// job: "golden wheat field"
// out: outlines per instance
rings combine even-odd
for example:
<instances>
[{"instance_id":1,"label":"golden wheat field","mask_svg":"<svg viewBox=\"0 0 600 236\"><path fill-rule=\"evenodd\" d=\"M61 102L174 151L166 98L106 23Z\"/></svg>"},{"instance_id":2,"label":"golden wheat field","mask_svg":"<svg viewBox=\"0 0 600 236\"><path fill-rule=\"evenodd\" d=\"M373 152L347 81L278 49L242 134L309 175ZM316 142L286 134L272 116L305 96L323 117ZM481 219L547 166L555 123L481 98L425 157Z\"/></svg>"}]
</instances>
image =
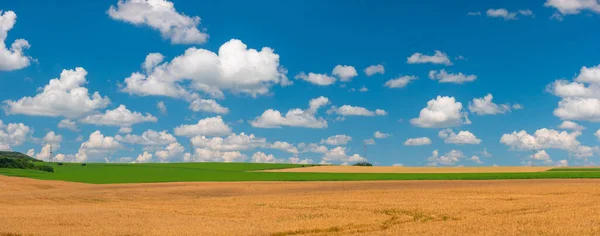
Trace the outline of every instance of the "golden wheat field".
<instances>
[{"instance_id":1,"label":"golden wheat field","mask_svg":"<svg viewBox=\"0 0 600 236\"><path fill-rule=\"evenodd\" d=\"M300 182L174 183L101 185L59 182L0 176L0 235L342 235L596 235L600 234L600 180L506 180L484 181L390 181L368 182Z\"/></svg>"},{"instance_id":2,"label":"golden wheat field","mask_svg":"<svg viewBox=\"0 0 600 236\"><path fill-rule=\"evenodd\" d=\"M314 166L310 167L265 170L263 171L270 172L302 172L325 173L505 173L528 172L539 172L546 171L555 167L549 167L509 166L487 167L405 167L383 166L372 166L368 167L358 166Z\"/></svg>"}]
</instances>

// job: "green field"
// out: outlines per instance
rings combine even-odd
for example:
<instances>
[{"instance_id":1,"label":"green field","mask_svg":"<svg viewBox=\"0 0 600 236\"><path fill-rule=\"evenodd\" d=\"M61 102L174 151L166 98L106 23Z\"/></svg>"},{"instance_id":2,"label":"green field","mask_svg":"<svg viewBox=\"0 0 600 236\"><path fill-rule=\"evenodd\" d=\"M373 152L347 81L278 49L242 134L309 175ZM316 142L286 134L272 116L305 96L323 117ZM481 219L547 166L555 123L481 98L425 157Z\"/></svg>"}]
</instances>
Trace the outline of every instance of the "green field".
<instances>
[{"instance_id":1,"label":"green field","mask_svg":"<svg viewBox=\"0 0 600 236\"><path fill-rule=\"evenodd\" d=\"M378 174L370 173L297 173L267 172L251 172L258 170L301 167L301 165L287 164L224 163L193 163L111 164L91 163L84 166L74 163L66 163L60 166L55 163L43 163L54 167L55 172L51 173L33 170L13 169L0 168L0 174L4 175L25 177L48 180L59 180L97 184L120 183L176 182L201 181L335 181L358 180L482 180L505 179L537 179L560 178L600 178L600 169L570 168L559 168L544 172L522 173L438 173L432 174L408 173L398 174L382 173Z\"/></svg>"}]
</instances>

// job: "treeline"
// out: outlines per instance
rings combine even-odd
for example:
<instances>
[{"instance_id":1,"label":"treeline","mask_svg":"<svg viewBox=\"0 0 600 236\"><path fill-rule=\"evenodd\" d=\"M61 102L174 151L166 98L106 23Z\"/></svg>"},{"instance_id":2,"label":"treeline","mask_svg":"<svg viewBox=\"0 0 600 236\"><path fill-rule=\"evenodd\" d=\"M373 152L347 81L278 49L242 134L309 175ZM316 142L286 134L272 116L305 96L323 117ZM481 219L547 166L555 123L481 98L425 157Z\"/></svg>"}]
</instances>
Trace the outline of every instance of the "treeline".
<instances>
[{"instance_id":1,"label":"treeline","mask_svg":"<svg viewBox=\"0 0 600 236\"><path fill-rule=\"evenodd\" d=\"M0 157L0 168L9 168L24 169L28 169L44 171L49 172L54 172L54 171L53 167L49 166L41 165L36 165L32 162L26 159L22 158L18 158Z\"/></svg>"}]
</instances>

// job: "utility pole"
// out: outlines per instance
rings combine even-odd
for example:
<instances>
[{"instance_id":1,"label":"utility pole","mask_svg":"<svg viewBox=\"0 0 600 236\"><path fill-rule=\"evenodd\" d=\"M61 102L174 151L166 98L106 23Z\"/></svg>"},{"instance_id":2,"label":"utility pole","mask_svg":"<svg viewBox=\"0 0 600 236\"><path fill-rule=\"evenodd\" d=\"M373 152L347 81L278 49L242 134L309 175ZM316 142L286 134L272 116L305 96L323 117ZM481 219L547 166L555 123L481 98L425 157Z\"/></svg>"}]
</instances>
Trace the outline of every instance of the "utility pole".
<instances>
[{"instance_id":1,"label":"utility pole","mask_svg":"<svg viewBox=\"0 0 600 236\"><path fill-rule=\"evenodd\" d=\"M50 147L49 158L48 158L50 163L51 161L52 163L53 153L53 149L52 151L53 147L52 143L50 143Z\"/></svg>"}]
</instances>

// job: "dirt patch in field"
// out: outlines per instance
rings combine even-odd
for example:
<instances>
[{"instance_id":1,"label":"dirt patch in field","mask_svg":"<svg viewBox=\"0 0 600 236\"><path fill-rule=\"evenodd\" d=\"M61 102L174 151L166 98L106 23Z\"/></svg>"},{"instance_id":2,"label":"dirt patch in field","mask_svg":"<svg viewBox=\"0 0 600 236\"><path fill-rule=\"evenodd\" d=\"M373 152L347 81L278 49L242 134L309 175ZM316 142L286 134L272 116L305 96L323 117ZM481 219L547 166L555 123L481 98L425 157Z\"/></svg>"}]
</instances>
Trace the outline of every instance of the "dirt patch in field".
<instances>
[{"instance_id":1,"label":"dirt patch in field","mask_svg":"<svg viewBox=\"0 0 600 236\"><path fill-rule=\"evenodd\" d=\"M596 235L600 233L600 188L590 187L600 185L600 180L587 179L577 180L502 180L480 181L405 181L313 182L225 182L95 185L35 180L13 177L0 176L0 235Z\"/></svg>"},{"instance_id":2,"label":"dirt patch in field","mask_svg":"<svg viewBox=\"0 0 600 236\"><path fill-rule=\"evenodd\" d=\"M361 166L315 166L313 167L291 168L287 169L265 170L267 172L302 172L325 173L500 173L523 172L539 172L546 171L555 167L532 167L522 166L512 167L508 166L502 167L402 167L380 166L363 167Z\"/></svg>"}]
</instances>

